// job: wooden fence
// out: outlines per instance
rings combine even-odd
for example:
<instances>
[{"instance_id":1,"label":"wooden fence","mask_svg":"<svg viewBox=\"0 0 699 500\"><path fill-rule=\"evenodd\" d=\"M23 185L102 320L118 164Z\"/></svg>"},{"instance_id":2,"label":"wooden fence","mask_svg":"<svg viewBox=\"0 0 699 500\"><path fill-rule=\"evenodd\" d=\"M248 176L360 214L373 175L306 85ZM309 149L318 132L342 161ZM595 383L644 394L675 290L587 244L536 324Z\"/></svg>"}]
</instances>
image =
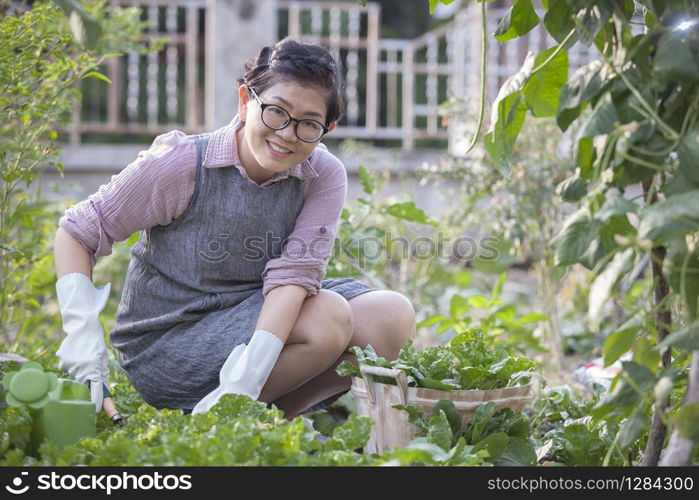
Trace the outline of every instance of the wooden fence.
<instances>
[{"instance_id":1,"label":"wooden fence","mask_svg":"<svg viewBox=\"0 0 699 500\"><path fill-rule=\"evenodd\" d=\"M380 6L371 2L364 8L354 1L334 2L278 0L278 37L291 36L327 45L343 63L346 88L346 114L333 132L333 137L399 141L404 151L411 151L420 139L454 143L459 132L444 117L439 105L452 97L474 106L480 86L480 6L474 2L444 24L414 39L380 39ZM210 0L111 0L114 5L138 5L143 19L154 21L147 36L169 38L164 50L144 56L133 54L110 60L105 69L113 84L107 85L95 80L85 85L83 102L75 106L70 133L71 144L79 144L82 134L154 135L176 128L189 133L198 133L212 126L205 115L206 91L206 61L209 56L205 34ZM538 51L555 43L543 29L537 28L524 37L502 44L488 36L488 96L491 101L505 79L518 70L528 51ZM488 7L488 32L492 33L505 13L504 9ZM587 62L592 57L582 47L571 54L571 68Z\"/></svg>"}]
</instances>

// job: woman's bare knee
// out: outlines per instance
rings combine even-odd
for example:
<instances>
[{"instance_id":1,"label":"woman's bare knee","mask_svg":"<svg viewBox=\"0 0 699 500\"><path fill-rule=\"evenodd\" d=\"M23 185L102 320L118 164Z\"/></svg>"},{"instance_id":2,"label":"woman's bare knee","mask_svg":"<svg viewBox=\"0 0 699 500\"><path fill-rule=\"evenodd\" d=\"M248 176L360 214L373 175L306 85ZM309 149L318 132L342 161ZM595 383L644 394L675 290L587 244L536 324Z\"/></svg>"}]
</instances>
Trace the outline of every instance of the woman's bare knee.
<instances>
[{"instance_id":1,"label":"woman's bare knee","mask_svg":"<svg viewBox=\"0 0 699 500\"><path fill-rule=\"evenodd\" d=\"M364 348L370 343L379 355L388 359L395 359L407 341L415 336L416 327L415 322L415 311L410 301L403 295L397 292L386 290L381 290L363 294L349 301L355 316L354 336L351 340L351 344Z\"/></svg>"},{"instance_id":2,"label":"woman's bare knee","mask_svg":"<svg viewBox=\"0 0 699 500\"><path fill-rule=\"evenodd\" d=\"M342 352L347 346L351 339L354 325L351 307L341 295L328 290L321 290L315 296L305 299L296 322L292 328L287 343L301 343L318 345L320 349L329 351L329 353Z\"/></svg>"}]
</instances>

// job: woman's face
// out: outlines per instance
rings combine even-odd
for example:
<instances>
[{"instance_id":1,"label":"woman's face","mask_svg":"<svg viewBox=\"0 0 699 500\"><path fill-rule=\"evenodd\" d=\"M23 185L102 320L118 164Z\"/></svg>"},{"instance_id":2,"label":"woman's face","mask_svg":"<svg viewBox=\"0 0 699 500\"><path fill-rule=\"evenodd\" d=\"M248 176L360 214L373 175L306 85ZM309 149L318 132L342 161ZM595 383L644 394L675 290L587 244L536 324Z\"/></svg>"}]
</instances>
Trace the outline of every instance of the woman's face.
<instances>
[{"instance_id":1,"label":"woman's face","mask_svg":"<svg viewBox=\"0 0 699 500\"><path fill-rule=\"evenodd\" d=\"M303 142L295 134L295 122L291 121L288 126L280 130L269 129L262 121L260 103L250 94L245 86L241 85L239 89L239 119L245 122L245 126L238 132L239 157L249 176L257 182L263 182L278 173L286 170L307 159L319 142L311 143ZM326 111L326 92L319 91L314 87L306 87L293 83L280 83L257 95L264 104L274 104L283 107L293 118L304 119L314 119L325 125ZM290 152L282 154L272 150L270 143ZM336 126L334 122L327 127L331 130Z\"/></svg>"}]
</instances>

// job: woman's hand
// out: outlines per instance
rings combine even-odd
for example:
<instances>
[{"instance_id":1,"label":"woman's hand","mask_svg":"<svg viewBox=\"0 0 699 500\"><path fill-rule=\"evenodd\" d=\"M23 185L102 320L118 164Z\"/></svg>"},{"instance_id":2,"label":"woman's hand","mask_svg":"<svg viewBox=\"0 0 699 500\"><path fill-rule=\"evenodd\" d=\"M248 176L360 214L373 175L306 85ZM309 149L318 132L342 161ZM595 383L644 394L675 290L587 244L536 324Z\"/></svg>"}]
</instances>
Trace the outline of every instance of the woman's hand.
<instances>
[{"instance_id":1,"label":"woman's hand","mask_svg":"<svg viewBox=\"0 0 699 500\"><path fill-rule=\"evenodd\" d=\"M256 330L249 343L236 346L222 366L219 377L220 383L216 389L204 397L194 408L192 413L197 414L205 412L212 408L224 394L242 394L257 399L275 364L285 343L272 333L265 330Z\"/></svg>"}]
</instances>

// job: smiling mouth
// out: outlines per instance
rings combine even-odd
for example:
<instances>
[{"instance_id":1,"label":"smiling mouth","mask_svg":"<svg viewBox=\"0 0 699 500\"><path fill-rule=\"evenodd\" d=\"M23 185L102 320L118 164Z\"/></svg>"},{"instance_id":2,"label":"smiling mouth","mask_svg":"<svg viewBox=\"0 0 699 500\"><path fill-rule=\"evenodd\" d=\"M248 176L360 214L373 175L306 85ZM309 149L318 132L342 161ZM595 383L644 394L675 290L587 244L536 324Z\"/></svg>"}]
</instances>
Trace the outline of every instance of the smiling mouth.
<instances>
[{"instance_id":1,"label":"smiling mouth","mask_svg":"<svg viewBox=\"0 0 699 500\"><path fill-rule=\"evenodd\" d=\"M267 142L270 147L277 152L282 153L292 153L292 151L286 148L284 148L268 140Z\"/></svg>"}]
</instances>

